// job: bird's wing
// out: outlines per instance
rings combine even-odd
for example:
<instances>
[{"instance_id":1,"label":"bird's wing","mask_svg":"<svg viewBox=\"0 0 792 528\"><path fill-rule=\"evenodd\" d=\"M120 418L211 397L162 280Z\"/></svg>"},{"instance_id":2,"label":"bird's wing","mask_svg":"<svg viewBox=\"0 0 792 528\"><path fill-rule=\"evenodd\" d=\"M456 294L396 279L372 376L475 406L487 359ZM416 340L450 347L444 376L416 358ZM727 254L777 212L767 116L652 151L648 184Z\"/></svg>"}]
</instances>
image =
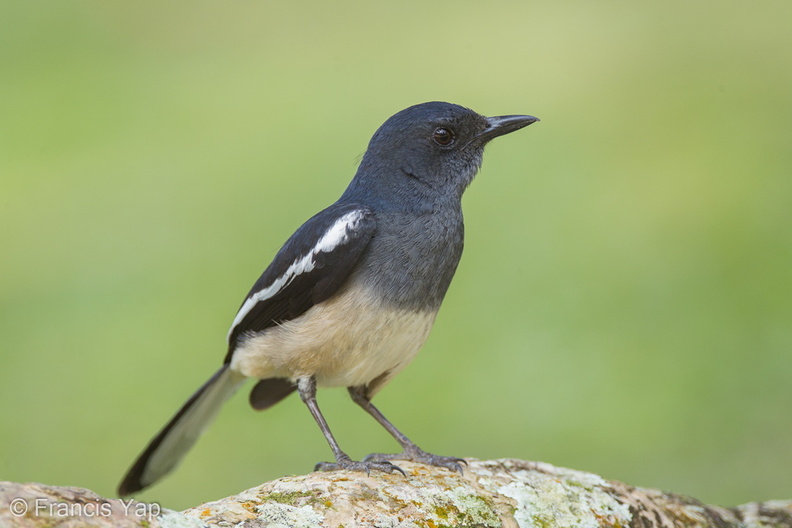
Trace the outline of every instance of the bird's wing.
<instances>
[{"instance_id":1,"label":"bird's wing","mask_svg":"<svg viewBox=\"0 0 792 528\"><path fill-rule=\"evenodd\" d=\"M254 285L238 312L228 333L229 351L224 361L229 362L240 337L249 333L256 333L283 322L300 316L313 306L331 297L340 289L357 265L375 230L376 222L373 212L366 207L350 204L335 204L312 217L295 232L278 253L273 261Z\"/></svg>"}]
</instances>

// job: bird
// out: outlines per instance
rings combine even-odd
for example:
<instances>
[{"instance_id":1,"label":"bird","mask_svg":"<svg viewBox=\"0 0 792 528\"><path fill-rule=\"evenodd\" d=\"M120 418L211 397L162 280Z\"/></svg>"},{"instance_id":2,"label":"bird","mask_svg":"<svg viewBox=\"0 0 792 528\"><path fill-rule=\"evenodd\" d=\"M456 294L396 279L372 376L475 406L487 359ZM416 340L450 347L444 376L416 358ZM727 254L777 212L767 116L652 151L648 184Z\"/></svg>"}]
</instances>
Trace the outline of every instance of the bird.
<instances>
[{"instance_id":1,"label":"bird","mask_svg":"<svg viewBox=\"0 0 792 528\"><path fill-rule=\"evenodd\" d=\"M306 221L282 246L241 304L227 335L228 348L222 366L190 397L136 459L117 488L122 498L143 490L173 471L226 402L249 377L257 380L248 401L255 410L266 410L296 391L319 426L334 455L334 462L319 462L315 471L405 472L393 460L409 460L462 472L463 459L426 453L400 431L371 403L373 396L410 363L425 342L458 265L463 250L464 230L461 197L481 167L485 145L491 140L540 121L531 115L504 115L488 118L458 104L436 101L409 106L386 120L374 133L353 178L338 200ZM373 454L356 461L340 448L316 401L317 387L346 387L351 399L391 434L403 450L397 454Z\"/></svg>"}]
</instances>

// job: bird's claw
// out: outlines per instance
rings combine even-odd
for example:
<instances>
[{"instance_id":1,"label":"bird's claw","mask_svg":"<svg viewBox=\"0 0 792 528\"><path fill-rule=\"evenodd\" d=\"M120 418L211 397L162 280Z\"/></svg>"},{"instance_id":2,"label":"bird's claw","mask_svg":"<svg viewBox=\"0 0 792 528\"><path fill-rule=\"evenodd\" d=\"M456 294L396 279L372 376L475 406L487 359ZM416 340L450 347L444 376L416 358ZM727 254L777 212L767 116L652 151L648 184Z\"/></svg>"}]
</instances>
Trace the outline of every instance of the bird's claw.
<instances>
[{"instance_id":1,"label":"bird's claw","mask_svg":"<svg viewBox=\"0 0 792 528\"><path fill-rule=\"evenodd\" d=\"M402 468L384 459L373 459L369 460L367 456L367 459L362 461L354 461L348 458L344 458L340 459L335 462L320 462L315 465L314 471L331 471L344 470L364 472L369 475L372 470L387 473L399 472L406 477L406 474Z\"/></svg>"},{"instance_id":2,"label":"bird's claw","mask_svg":"<svg viewBox=\"0 0 792 528\"><path fill-rule=\"evenodd\" d=\"M406 460L449 469L463 474L462 464L467 465L467 462L461 458L437 455L426 452L418 448L413 449L407 449L401 453L395 454L384 454L376 453L370 454L363 459L364 462L373 461Z\"/></svg>"}]
</instances>

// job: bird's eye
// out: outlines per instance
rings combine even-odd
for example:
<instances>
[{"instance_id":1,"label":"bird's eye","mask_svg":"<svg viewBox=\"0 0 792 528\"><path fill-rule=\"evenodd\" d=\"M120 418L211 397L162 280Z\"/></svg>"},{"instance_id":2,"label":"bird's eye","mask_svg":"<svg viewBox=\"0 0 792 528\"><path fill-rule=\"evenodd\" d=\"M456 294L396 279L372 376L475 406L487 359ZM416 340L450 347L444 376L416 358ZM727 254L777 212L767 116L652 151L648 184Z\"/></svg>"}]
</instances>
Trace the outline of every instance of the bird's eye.
<instances>
[{"instance_id":1,"label":"bird's eye","mask_svg":"<svg viewBox=\"0 0 792 528\"><path fill-rule=\"evenodd\" d=\"M455 138L453 131L447 128L439 127L434 130L433 135L433 139L438 145L443 146L448 146L452 144Z\"/></svg>"}]
</instances>

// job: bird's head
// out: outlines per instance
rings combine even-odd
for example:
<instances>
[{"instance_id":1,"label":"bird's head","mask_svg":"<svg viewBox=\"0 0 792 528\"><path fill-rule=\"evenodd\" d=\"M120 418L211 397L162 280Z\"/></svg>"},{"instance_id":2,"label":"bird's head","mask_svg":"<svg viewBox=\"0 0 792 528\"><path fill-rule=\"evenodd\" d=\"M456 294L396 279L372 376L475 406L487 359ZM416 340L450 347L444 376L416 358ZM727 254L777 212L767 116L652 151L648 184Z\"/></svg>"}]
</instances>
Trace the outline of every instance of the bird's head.
<instances>
[{"instance_id":1,"label":"bird's head","mask_svg":"<svg viewBox=\"0 0 792 528\"><path fill-rule=\"evenodd\" d=\"M485 145L494 138L517 130L538 121L535 117L524 115L485 117L465 107L445 102L429 102L410 107L390 117L374 134L348 192L364 190L374 194L383 193L387 199L418 194L422 196L460 196L473 179L481 164Z\"/></svg>"}]
</instances>

